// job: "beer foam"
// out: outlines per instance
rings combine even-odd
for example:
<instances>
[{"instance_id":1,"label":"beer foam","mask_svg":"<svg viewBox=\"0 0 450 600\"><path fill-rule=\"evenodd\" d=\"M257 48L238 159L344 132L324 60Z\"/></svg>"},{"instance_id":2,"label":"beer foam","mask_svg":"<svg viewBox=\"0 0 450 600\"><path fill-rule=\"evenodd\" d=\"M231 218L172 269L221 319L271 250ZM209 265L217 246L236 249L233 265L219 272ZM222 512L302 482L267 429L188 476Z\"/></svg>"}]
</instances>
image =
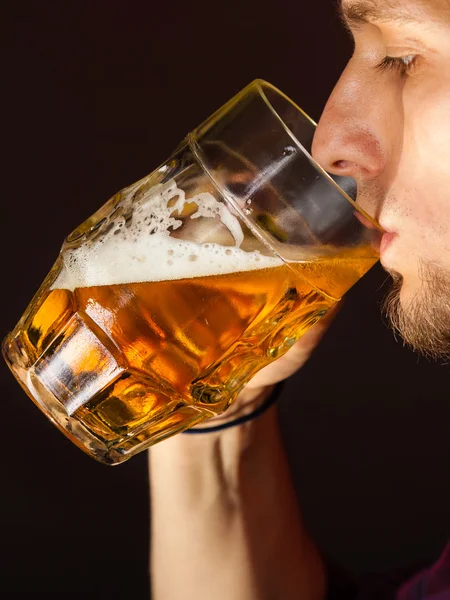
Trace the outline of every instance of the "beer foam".
<instances>
[{"instance_id":1,"label":"beer foam","mask_svg":"<svg viewBox=\"0 0 450 600\"><path fill-rule=\"evenodd\" d=\"M257 251L246 252L239 247L244 237L240 223L224 204L218 202L210 193L201 193L187 200L184 193L173 181L163 186L155 186L139 200L134 202L132 215L127 218L125 209L111 222L102 225L103 232L99 229L94 239L86 240L76 248L68 248L63 251L63 267L51 289L65 289L144 282L156 282L226 274L280 266L283 262L278 258L266 256ZM218 217L234 239L235 246L227 246L216 243L197 243L172 237L169 228L176 231L183 223L173 215L177 212L181 214L186 203L195 203L199 208L190 215L189 219ZM168 203L176 198L176 203Z\"/></svg>"}]
</instances>

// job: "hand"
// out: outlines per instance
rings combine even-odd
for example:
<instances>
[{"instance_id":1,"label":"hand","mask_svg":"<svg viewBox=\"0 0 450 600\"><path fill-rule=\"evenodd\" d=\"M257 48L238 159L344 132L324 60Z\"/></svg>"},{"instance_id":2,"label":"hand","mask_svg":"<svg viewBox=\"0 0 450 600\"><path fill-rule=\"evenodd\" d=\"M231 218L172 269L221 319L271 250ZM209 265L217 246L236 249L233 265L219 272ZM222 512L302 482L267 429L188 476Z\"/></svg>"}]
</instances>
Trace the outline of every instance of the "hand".
<instances>
[{"instance_id":1,"label":"hand","mask_svg":"<svg viewBox=\"0 0 450 600\"><path fill-rule=\"evenodd\" d=\"M331 324L341 307L342 301L334 306L325 317L318 321L286 354L262 369L250 380L232 405L222 414L209 420L197 428L226 422L251 412L261 404L277 383L289 377L305 364Z\"/></svg>"}]
</instances>

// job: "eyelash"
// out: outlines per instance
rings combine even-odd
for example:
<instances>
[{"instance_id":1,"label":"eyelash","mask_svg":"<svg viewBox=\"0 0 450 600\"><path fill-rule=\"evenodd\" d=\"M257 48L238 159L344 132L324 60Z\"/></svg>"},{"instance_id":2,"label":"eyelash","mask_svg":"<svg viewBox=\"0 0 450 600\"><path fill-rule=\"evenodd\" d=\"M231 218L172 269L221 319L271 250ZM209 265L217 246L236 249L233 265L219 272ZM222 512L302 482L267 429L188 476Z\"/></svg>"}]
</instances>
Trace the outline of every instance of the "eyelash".
<instances>
[{"instance_id":1,"label":"eyelash","mask_svg":"<svg viewBox=\"0 0 450 600\"><path fill-rule=\"evenodd\" d=\"M393 70L398 72L402 78L403 78L410 74L415 65L416 60L416 56L392 57L386 56L376 68L381 71L386 71ZM406 64L403 61L408 58L411 58L410 62Z\"/></svg>"}]
</instances>

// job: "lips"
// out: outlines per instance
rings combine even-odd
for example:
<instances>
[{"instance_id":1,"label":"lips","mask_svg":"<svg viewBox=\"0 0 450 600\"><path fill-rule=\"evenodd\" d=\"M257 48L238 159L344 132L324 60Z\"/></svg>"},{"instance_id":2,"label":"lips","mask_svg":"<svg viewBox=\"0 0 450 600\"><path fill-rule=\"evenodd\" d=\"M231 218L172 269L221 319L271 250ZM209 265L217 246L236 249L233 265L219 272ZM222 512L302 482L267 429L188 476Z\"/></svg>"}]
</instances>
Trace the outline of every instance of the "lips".
<instances>
[{"instance_id":1,"label":"lips","mask_svg":"<svg viewBox=\"0 0 450 600\"><path fill-rule=\"evenodd\" d=\"M380 245L380 256L382 259L384 254L385 254L392 243L397 236L397 234L393 232L385 232L382 237Z\"/></svg>"}]
</instances>

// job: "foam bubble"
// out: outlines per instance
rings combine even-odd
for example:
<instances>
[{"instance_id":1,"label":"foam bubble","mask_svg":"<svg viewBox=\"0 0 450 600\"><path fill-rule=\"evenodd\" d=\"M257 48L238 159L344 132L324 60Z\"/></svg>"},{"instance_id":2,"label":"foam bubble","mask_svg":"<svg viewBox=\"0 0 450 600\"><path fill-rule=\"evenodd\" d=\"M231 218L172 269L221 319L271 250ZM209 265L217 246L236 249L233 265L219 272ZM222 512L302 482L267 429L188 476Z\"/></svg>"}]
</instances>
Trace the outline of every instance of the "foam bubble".
<instances>
[{"instance_id":1,"label":"foam bubble","mask_svg":"<svg viewBox=\"0 0 450 600\"><path fill-rule=\"evenodd\" d=\"M78 287L84 287L143 282L152 282L218 275L281 266L281 260L263 255L259 251L246 252L239 247L243 239L243 233L238 219L209 193L202 193L186 200L184 192L172 181L164 186L156 186L145 196L137 202L131 217L117 216L113 227L105 226L105 233L92 240L86 240L78 248L65 250L63 254L63 268L51 289L74 289ZM186 202L197 204L198 208L189 218L218 217L234 238L236 246L225 246L214 243L199 244L171 237L169 229L177 230L183 222L173 215L181 214Z\"/></svg>"}]
</instances>

